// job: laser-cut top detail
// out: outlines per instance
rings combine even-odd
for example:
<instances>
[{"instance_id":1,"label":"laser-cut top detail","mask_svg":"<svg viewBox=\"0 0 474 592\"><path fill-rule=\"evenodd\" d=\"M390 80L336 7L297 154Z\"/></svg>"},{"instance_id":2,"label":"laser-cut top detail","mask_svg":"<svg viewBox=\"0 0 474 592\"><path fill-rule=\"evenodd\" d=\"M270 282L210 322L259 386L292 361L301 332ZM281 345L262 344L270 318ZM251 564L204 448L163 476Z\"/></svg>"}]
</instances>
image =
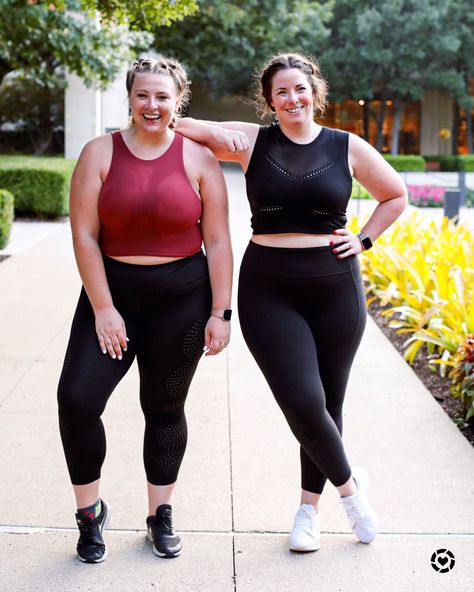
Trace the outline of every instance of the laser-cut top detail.
<instances>
[{"instance_id":1,"label":"laser-cut top detail","mask_svg":"<svg viewBox=\"0 0 474 592\"><path fill-rule=\"evenodd\" d=\"M266 126L261 126L246 175L247 193L252 212L252 226L254 234L295 232L310 233L331 233L337 228L343 228L347 221L346 211L352 188L352 180L348 163L348 133L324 127L313 141L308 144L297 144L284 135L277 123Z\"/></svg>"}]
</instances>

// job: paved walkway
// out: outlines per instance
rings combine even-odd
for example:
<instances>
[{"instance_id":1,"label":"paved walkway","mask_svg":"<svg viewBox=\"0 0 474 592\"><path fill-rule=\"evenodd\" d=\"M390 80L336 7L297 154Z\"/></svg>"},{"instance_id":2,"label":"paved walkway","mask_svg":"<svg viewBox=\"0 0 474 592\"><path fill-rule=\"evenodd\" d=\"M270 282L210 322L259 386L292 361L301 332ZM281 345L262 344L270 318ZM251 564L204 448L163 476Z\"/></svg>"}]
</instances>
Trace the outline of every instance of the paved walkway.
<instances>
[{"instance_id":1,"label":"paved walkway","mask_svg":"<svg viewBox=\"0 0 474 592\"><path fill-rule=\"evenodd\" d=\"M190 438L174 503L176 525L184 540L183 555L171 561L157 559L144 541L146 499L141 454L143 423L137 397L137 374L135 365L113 395L105 414L109 449L103 475L103 495L112 506L111 528L107 534L111 557L101 566L79 564L73 553L77 536L74 520L74 503L57 430L55 392L79 285L67 224L57 224L45 237L0 264L0 572L0 589L6 592L106 591L115 592L272 592L447 591L468 592L474 583L474 451L383 335L370 320L353 369L345 412L345 441L352 463L366 465L372 477L371 499L380 517L381 533L372 546L360 545L349 531L334 489L329 485L321 503L322 546L319 552L300 556L287 552L287 536L298 501L298 448L259 371L245 347L236 319L231 345L222 356L201 361L188 401ZM228 170L236 263L240 259L249 235L249 216L241 174ZM457 562L450 573L436 573L429 563L433 551L444 548L453 551Z\"/></svg>"}]
</instances>

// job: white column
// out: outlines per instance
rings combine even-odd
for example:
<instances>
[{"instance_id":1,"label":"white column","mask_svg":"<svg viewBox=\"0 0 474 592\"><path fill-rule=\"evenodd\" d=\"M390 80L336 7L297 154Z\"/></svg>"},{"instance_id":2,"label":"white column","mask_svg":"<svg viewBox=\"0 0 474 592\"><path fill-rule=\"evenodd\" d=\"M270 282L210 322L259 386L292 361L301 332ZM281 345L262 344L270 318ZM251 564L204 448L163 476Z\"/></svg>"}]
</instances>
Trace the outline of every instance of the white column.
<instances>
[{"instance_id":1,"label":"white column","mask_svg":"<svg viewBox=\"0 0 474 592\"><path fill-rule=\"evenodd\" d=\"M103 91L86 87L81 78L73 74L67 74L68 85L65 92L65 157L74 159L78 157L83 147L89 140L102 134L122 128L128 124L128 100L125 86L126 70L125 65L123 70L113 82Z\"/></svg>"},{"instance_id":2,"label":"white column","mask_svg":"<svg viewBox=\"0 0 474 592\"><path fill-rule=\"evenodd\" d=\"M119 73L115 81L110 84L105 91L101 92L102 118L102 126L101 133L107 133L125 127L128 121L128 98L125 84L126 78L126 66L120 74Z\"/></svg>"},{"instance_id":3,"label":"white column","mask_svg":"<svg viewBox=\"0 0 474 592\"><path fill-rule=\"evenodd\" d=\"M451 132L453 116L453 102L447 94L438 90L426 90L421 108L421 143L420 141L421 154L428 155L451 154Z\"/></svg>"},{"instance_id":4,"label":"white column","mask_svg":"<svg viewBox=\"0 0 474 592\"><path fill-rule=\"evenodd\" d=\"M66 74L67 86L65 93L65 157L72 159L77 158L85 144L91 139L99 135L102 131L102 113L101 92L96 89L86 87L81 78L74 74Z\"/></svg>"}]
</instances>

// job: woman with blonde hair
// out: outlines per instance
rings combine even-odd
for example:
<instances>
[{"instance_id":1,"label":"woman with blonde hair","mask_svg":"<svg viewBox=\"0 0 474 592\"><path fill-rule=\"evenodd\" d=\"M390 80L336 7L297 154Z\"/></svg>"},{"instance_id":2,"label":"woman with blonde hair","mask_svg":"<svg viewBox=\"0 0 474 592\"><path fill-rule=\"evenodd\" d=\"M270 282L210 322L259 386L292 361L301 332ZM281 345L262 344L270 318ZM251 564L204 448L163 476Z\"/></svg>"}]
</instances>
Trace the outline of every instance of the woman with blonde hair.
<instances>
[{"instance_id":1,"label":"woman with blonde hair","mask_svg":"<svg viewBox=\"0 0 474 592\"><path fill-rule=\"evenodd\" d=\"M109 397L136 357L140 376L140 402L145 417L144 456L148 494L147 537L159 557L175 557L181 552L181 541L173 530L170 501L186 446L187 434L184 406L189 386L204 348L207 356L219 353L229 343L232 264L226 188L220 166L208 149L174 132L180 109L186 101L189 84L181 64L166 58L153 59L143 58L131 64L126 80L132 123L128 128L92 139L83 150L71 179L70 212L75 255L83 287L76 310L58 390L60 432L78 508L76 517L80 535L76 551L81 562L101 563L109 553L102 535L111 514L108 504L99 497L100 472L107 448L101 417Z\"/></svg>"}]
</instances>

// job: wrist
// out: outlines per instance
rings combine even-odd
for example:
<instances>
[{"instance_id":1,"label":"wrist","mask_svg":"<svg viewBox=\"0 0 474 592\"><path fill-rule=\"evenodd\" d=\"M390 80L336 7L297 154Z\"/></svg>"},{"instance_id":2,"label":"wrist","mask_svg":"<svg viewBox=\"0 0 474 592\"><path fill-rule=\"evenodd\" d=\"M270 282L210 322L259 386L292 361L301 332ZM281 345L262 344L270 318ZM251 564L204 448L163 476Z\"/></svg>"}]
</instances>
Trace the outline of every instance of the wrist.
<instances>
[{"instance_id":1,"label":"wrist","mask_svg":"<svg viewBox=\"0 0 474 592\"><path fill-rule=\"evenodd\" d=\"M357 236L362 246L363 251L369 250L373 245L371 238L365 233L362 231L357 234Z\"/></svg>"},{"instance_id":2,"label":"wrist","mask_svg":"<svg viewBox=\"0 0 474 592\"><path fill-rule=\"evenodd\" d=\"M229 308L212 308L210 313L210 317L211 316L218 318L219 318L224 321L229 322L231 319L232 314L232 310Z\"/></svg>"}]
</instances>

